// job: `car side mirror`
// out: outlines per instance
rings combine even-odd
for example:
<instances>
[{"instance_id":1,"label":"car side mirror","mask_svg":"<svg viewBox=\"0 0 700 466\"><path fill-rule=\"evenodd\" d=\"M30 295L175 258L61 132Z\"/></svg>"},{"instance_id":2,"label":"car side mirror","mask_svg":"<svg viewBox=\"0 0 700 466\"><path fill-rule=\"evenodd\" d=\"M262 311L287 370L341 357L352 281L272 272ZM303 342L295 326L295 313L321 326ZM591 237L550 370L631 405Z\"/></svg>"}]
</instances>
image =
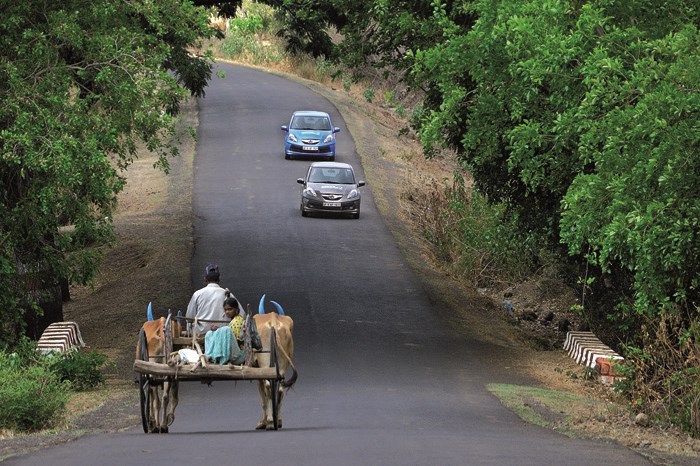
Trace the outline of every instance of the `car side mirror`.
<instances>
[{"instance_id":1,"label":"car side mirror","mask_svg":"<svg viewBox=\"0 0 700 466\"><path fill-rule=\"evenodd\" d=\"M281 128L281 130L286 132L288 131L288 127L286 125L282 125Z\"/></svg>"},{"instance_id":2,"label":"car side mirror","mask_svg":"<svg viewBox=\"0 0 700 466\"><path fill-rule=\"evenodd\" d=\"M364 180L360 180L359 182L358 180L357 186L360 187L365 186L365 184L366 184Z\"/></svg>"},{"instance_id":3,"label":"car side mirror","mask_svg":"<svg viewBox=\"0 0 700 466\"><path fill-rule=\"evenodd\" d=\"M338 127L334 127L333 129L333 133L337 133L340 132L340 128Z\"/></svg>"},{"instance_id":4,"label":"car side mirror","mask_svg":"<svg viewBox=\"0 0 700 466\"><path fill-rule=\"evenodd\" d=\"M303 178L298 178L297 181L297 183L302 184L302 185L306 183L305 182Z\"/></svg>"}]
</instances>

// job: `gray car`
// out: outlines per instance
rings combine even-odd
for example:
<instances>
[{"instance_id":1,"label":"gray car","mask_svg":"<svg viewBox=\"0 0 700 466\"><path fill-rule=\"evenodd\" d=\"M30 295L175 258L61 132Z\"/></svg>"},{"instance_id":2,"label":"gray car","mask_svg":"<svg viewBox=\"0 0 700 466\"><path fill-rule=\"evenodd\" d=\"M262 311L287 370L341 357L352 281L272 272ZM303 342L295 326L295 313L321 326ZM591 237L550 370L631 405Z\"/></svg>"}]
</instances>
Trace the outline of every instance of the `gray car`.
<instances>
[{"instance_id":1,"label":"gray car","mask_svg":"<svg viewBox=\"0 0 700 466\"><path fill-rule=\"evenodd\" d=\"M322 212L348 214L357 219L360 215L361 194L359 188L365 185L365 181L357 181L352 166L346 163L330 162L315 162L310 165L305 178L300 178L296 181L303 186L301 193L301 203L300 207L302 216L306 216L310 213Z\"/></svg>"}]
</instances>

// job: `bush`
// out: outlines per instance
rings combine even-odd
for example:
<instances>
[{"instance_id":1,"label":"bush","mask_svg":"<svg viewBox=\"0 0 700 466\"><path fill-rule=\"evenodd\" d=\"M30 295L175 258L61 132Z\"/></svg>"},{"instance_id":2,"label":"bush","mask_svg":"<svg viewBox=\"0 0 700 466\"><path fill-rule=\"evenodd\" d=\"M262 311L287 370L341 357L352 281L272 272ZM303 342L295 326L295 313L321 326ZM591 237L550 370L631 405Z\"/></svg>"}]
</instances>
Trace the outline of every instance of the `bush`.
<instances>
[{"instance_id":1,"label":"bush","mask_svg":"<svg viewBox=\"0 0 700 466\"><path fill-rule=\"evenodd\" d=\"M626 361L623 370L624 379L617 383L616 390L628 396L636 410L652 415L658 422L677 425L696 438L700 438L700 356L697 348L700 341L700 320L687 319L680 311L663 313L659 322L649 318L643 327L641 346L625 346Z\"/></svg>"},{"instance_id":2,"label":"bush","mask_svg":"<svg viewBox=\"0 0 700 466\"><path fill-rule=\"evenodd\" d=\"M243 8L247 13L247 18L255 18L251 21L259 24L259 29L265 31L269 31L273 33L284 26L281 23L275 19L275 9L268 5L250 0L244 0L243 4Z\"/></svg>"},{"instance_id":3,"label":"bush","mask_svg":"<svg viewBox=\"0 0 700 466\"><path fill-rule=\"evenodd\" d=\"M316 59L316 65L319 81L323 81L328 79L332 79L332 77L335 71L335 66L332 61L321 58Z\"/></svg>"},{"instance_id":4,"label":"bush","mask_svg":"<svg viewBox=\"0 0 700 466\"><path fill-rule=\"evenodd\" d=\"M17 354L11 355L0 353L0 428L9 429L14 431L31 432L55 426L64 414L70 391L70 384L61 381L55 373L42 365L25 366L17 363L18 359Z\"/></svg>"},{"instance_id":5,"label":"bush","mask_svg":"<svg viewBox=\"0 0 700 466\"><path fill-rule=\"evenodd\" d=\"M243 18L235 18L230 20L230 25L229 34L234 34L246 36L250 36L262 31L264 27L263 18L257 15L250 15Z\"/></svg>"},{"instance_id":6,"label":"bush","mask_svg":"<svg viewBox=\"0 0 700 466\"><path fill-rule=\"evenodd\" d=\"M45 358L42 354L38 352L36 341L30 340L27 336L22 336L12 348L5 348L0 353L3 357L2 361L2 365L16 370L42 364Z\"/></svg>"},{"instance_id":7,"label":"bush","mask_svg":"<svg viewBox=\"0 0 700 466\"><path fill-rule=\"evenodd\" d=\"M286 59L283 50L283 46L275 36L273 31L269 30L263 17L250 15L244 18L238 18L231 20L230 27L225 39L218 44L218 54L223 57L234 60L259 65L269 65L279 63Z\"/></svg>"},{"instance_id":8,"label":"bush","mask_svg":"<svg viewBox=\"0 0 700 466\"><path fill-rule=\"evenodd\" d=\"M221 45L221 50L224 55L232 58L236 58L247 53L253 54L253 49L257 43L256 33L261 32L263 26L262 19L258 16L249 16L244 18L235 18L230 21L230 28L225 39Z\"/></svg>"},{"instance_id":9,"label":"bush","mask_svg":"<svg viewBox=\"0 0 700 466\"><path fill-rule=\"evenodd\" d=\"M221 45L221 51L224 56L232 58L237 57L245 52L247 45L249 41L247 38L235 35L230 35L225 39Z\"/></svg>"},{"instance_id":10,"label":"bush","mask_svg":"<svg viewBox=\"0 0 700 466\"><path fill-rule=\"evenodd\" d=\"M445 184L442 188L437 181L427 183L419 183L418 186L428 186L427 190L416 188L403 197L409 202L410 213L425 239L431 243L437 259L452 268L453 272L467 279L477 287L488 287L498 283L516 281L527 275L532 269L537 260L536 241L526 241L519 236L513 220L508 220L504 217L502 206L489 204L484 197L472 191L460 173L455 173L451 184Z\"/></svg>"},{"instance_id":11,"label":"bush","mask_svg":"<svg viewBox=\"0 0 700 466\"><path fill-rule=\"evenodd\" d=\"M106 362L106 356L102 354L94 352L83 353L75 351L64 353L60 353L52 355L48 358L48 366L50 370L56 374L60 381L69 381L73 390L78 391L84 391L96 388L104 384L105 380L102 370Z\"/></svg>"},{"instance_id":12,"label":"bush","mask_svg":"<svg viewBox=\"0 0 700 466\"><path fill-rule=\"evenodd\" d=\"M415 131L420 131L422 124L424 118L426 118L426 108L421 104L419 104L414 107L409 116L409 124L411 128Z\"/></svg>"},{"instance_id":13,"label":"bush","mask_svg":"<svg viewBox=\"0 0 700 466\"><path fill-rule=\"evenodd\" d=\"M107 357L96 352L82 353L76 351L43 355L37 351L36 342L24 338L11 350L0 351L0 429L7 429L20 432L31 432L53 427L59 423L64 415L71 390L78 391L93 389L105 383L102 372Z\"/></svg>"}]
</instances>

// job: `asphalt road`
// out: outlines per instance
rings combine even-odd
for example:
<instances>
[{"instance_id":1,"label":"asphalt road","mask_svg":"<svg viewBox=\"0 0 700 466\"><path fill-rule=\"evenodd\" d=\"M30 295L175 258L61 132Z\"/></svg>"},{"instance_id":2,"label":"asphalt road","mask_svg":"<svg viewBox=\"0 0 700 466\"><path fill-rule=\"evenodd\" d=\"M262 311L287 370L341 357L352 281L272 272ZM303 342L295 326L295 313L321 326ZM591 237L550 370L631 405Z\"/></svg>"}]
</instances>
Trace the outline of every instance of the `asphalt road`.
<instances>
[{"instance_id":1,"label":"asphalt road","mask_svg":"<svg viewBox=\"0 0 700 466\"><path fill-rule=\"evenodd\" d=\"M144 435L140 428L114 434L93 436L6 462L10 464L63 465L199 464L374 465L546 465L647 464L644 458L620 446L599 442L575 440L522 422L485 389L485 383L510 381L508 373L490 362L499 349L467 339L445 326L400 252L374 205L371 182L363 190L361 219L301 217L299 210L300 186L295 181L304 174L310 161L284 160L281 129L295 109L315 109L329 112L340 129L336 160L351 163L363 180L362 168L343 118L329 102L298 84L267 73L220 64L226 78L215 77L200 104L200 120L194 176L195 250L193 261L193 289L201 285L204 266L211 261L219 264L223 283L254 310L262 294L280 303L295 322L295 360L300 380L287 395L282 406L283 428L278 431L254 431L261 410L256 386L249 382L182 383L175 421L167 435Z\"/></svg>"}]
</instances>

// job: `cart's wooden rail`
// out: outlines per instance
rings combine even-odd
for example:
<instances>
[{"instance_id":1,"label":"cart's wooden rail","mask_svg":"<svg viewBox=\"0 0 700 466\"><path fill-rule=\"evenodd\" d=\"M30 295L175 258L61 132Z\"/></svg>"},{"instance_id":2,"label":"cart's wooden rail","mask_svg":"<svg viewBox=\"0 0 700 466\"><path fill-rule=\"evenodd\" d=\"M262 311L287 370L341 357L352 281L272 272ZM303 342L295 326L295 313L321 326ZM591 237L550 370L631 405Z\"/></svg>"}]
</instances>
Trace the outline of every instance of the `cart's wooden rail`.
<instances>
[{"instance_id":1,"label":"cart's wooden rail","mask_svg":"<svg viewBox=\"0 0 700 466\"><path fill-rule=\"evenodd\" d=\"M194 365L172 366L165 364L140 360L135 360L134 365L134 371L142 374L166 377L168 376L177 378L179 380L251 380L274 379L280 378L276 367L263 368L243 366L209 364L205 367Z\"/></svg>"}]
</instances>

